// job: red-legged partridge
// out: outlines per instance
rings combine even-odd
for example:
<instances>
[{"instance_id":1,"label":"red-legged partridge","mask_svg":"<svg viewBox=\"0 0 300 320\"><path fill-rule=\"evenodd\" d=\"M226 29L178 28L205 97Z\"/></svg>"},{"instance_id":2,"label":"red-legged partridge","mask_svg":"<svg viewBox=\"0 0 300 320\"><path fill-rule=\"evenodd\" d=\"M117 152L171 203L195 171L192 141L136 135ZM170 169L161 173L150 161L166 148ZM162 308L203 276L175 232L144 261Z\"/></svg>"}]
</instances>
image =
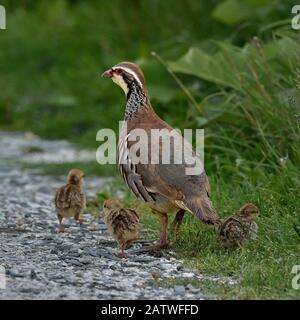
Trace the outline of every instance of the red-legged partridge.
<instances>
[{"instance_id":1,"label":"red-legged partridge","mask_svg":"<svg viewBox=\"0 0 300 320\"><path fill-rule=\"evenodd\" d=\"M122 88L126 96L125 116L119 139L118 157L119 167L122 176L129 188L137 198L144 202L160 217L162 225L162 232L160 241L154 248L161 248L167 246L167 232L168 214L177 209L178 211L171 229L176 230L176 224L181 222L185 211L189 211L206 224L218 224L220 221L214 210L210 199L208 179L202 165L197 174L189 175L185 169L193 167L185 161L180 164L174 160L171 164L165 164L160 156L157 157L157 153L153 154L151 147L158 145L158 151L164 153L162 141L151 143L151 131L153 134L153 129L164 129L167 134L174 129L161 119L155 112L150 102L144 75L138 66L132 63L127 62L123 62L116 65L103 73L103 76L111 78L114 82ZM136 162L132 157L132 153L128 151L135 143L131 138L135 129L142 129L148 137L148 148L145 144L143 151L148 150L146 157L147 161ZM173 144L173 148L170 149L170 159L174 159L182 154L182 150L177 151L177 145ZM195 154L190 143L177 133L184 145L184 154L187 149ZM159 160L155 162L154 157Z\"/></svg>"}]
</instances>

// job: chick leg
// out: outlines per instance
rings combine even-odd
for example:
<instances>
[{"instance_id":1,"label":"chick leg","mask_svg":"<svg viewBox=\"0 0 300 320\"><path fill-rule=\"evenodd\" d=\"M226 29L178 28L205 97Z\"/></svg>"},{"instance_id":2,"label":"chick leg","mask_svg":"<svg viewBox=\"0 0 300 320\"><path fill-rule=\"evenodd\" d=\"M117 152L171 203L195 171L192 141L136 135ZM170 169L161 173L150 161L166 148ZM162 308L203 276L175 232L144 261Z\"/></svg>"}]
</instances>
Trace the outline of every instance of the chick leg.
<instances>
[{"instance_id":1,"label":"chick leg","mask_svg":"<svg viewBox=\"0 0 300 320\"><path fill-rule=\"evenodd\" d=\"M81 224L85 222L86 222L88 221L84 218L80 216L80 212L77 212L74 217L74 219L75 219L77 223Z\"/></svg>"},{"instance_id":2,"label":"chick leg","mask_svg":"<svg viewBox=\"0 0 300 320\"><path fill-rule=\"evenodd\" d=\"M126 242L124 246L123 244L120 248L120 250L118 254L116 254L116 256L122 259L124 258L125 259L129 258L125 255L124 251L126 247Z\"/></svg>"},{"instance_id":3,"label":"chick leg","mask_svg":"<svg viewBox=\"0 0 300 320\"><path fill-rule=\"evenodd\" d=\"M177 236L178 236L180 228L185 212L185 210L181 209L176 213L176 215L171 225L170 230L171 237L173 237L175 233L175 231Z\"/></svg>"},{"instance_id":4,"label":"chick leg","mask_svg":"<svg viewBox=\"0 0 300 320\"><path fill-rule=\"evenodd\" d=\"M63 223L62 224L63 217L59 214L57 214L57 215L59 222L59 231L60 233L64 233L65 229Z\"/></svg>"}]
</instances>

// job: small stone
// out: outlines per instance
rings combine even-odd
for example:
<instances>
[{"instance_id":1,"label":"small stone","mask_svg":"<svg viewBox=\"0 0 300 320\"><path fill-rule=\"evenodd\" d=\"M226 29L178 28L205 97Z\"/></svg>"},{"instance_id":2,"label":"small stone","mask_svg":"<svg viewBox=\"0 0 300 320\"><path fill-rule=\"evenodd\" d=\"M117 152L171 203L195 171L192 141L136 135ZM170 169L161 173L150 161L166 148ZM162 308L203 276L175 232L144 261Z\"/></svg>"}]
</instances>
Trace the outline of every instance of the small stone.
<instances>
[{"instance_id":1,"label":"small stone","mask_svg":"<svg viewBox=\"0 0 300 320\"><path fill-rule=\"evenodd\" d=\"M39 294L41 290L37 288L21 288L20 291L24 293L26 293Z\"/></svg>"},{"instance_id":2,"label":"small stone","mask_svg":"<svg viewBox=\"0 0 300 320\"><path fill-rule=\"evenodd\" d=\"M82 278L84 275L84 273L80 271L81 272L77 272L76 275L78 277Z\"/></svg>"},{"instance_id":3,"label":"small stone","mask_svg":"<svg viewBox=\"0 0 300 320\"><path fill-rule=\"evenodd\" d=\"M18 272L19 271L13 270L9 270L8 273L11 277L23 277L23 275Z\"/></svg>"},{"instance_id":4,"label":"small stone","mask_svg":"<svg viewBox=\"0 0 300 320\"><path fill-rule=\"evenodd\" d=\"M175 293L180 294L184 294L185 292L185 287L182 285L175 285L174 288Z\"/></svg>"},{"instance_id":5,"label":"small stone","mask_svg":"<svg viewBox=\"0 0 300 320\"><path fill-rule=\"evenodd\" d=\"M67 261L73 265L78 266L80 266L81 268L82 264L83 263L81 263L77 260L72 259Z\"/></svg>"},{"instance_id":6,"label":"small stone","mask_svg":"<svg viewBox=\"0 0 300 320\"><path fill-rule=\"evenodd\" d=\"M32 269L30 273L30 278L33 279L37 279L38 277L35 271Z\"/></svg>"},{"instance_id":7,"label":"small stone","mask_svg":"<svg viewBox=\"0 0 300 320\"><path fill-rule=\"evenodd\" d=\"M98 257L98 253L97 250L93 249L94 250L89 250L88 254L94 257Z\"/></svg>"},{"instance_id":8,"label":"small stone","mask_svg":"<svg viewBox=\"0 0 300 320\"><path fill-rule=\"evenodd\" d=\"M185 268L181 265L179 265L176 267L177 271L181 271Z\"/></svg>"},{"instance_id":9,"label":"small stone","mask_svg":"<svg viewBox=\"0 0 300 320\"><path fill-rule=\"evenodd\" d=\"M192 293L199 293L200 289L193 287L193 285L189 284L185 287Z\"/></svg>"},{"instance_id":10,"label":"small stone","mask_svg":"<svg viewBox=\"0 0 300 320\"><path fill-rule=\"evenodd\" d=\"M48 235L44 237L44 240L51 241L53 240L53 236L52 235Z\"/></svg>"},{"instance_id":11,"label":"small stone","mask_svg":"<svg viewBox=\"0 0 300 320\"><path fill-rule=\"evenodd\" d=\"M79 258L79 260L78 261L83 264L89 264L92 262L87 258Z\"/></svg>"},{"instance_id":12,"label":"small stone","mask_svg":"<svg viewBox=\"0 0 300 320\"><path fill-rule=\"evenodd\" d=\"M71 245L67 245L61 244L62 245L57 245L56 249L60 251L69 251L71 247Z\"/></svg>"},{"instance_id":13,"label":"small stone","mask_svg":"<svg viewBox=\"0 0 300 320\"><path fill-rule=\"evenodd\" d=\"M95 231L96 229L96 225L94 222L90 224L89 229L91 231Z\"/></svg>"},{"instance_id":14,"label":"small stone","mask_svg":"<svg viewBox=\"0 0 300 320\"><path fill-rule=\"evenodd\" d=\"M37 191L41 193L48 194L50 190L51 193L51 189L48 189L50 188L46 186L43 186L39 187Z\"/></svg>"},{"instance_id":15,"label":"small stone","mask_svg":"<svg viewBox=\"0 0 300 320\"><path fill-rule=\"evenodd\" d=\"M194 278L195 276L195 274L191 272L184 272L184 274L183 272L181 276L184 278Z\"/></svg>"},{"instance_id":16,"label":"small stone","mask_svg":"<svg viewBox=\"0 0 300 320\"><path fill-rule=\"evenodd\" d=\"M135 258L131 259L132 261L142 263L148 263L154 260L152 259L154 258L148 257L133 257Z\"/></svg>"},{"instance_id":17,"label":"small stone","mask_svg":"<svg viewBox=\"0 0 300 320\"><path fill-rule=\"evenodd\" d=\"M107 228L105 224L103 223L97 223L96 228L97 232L98 231L106 230Z\"/></svg>"}]
</instances>

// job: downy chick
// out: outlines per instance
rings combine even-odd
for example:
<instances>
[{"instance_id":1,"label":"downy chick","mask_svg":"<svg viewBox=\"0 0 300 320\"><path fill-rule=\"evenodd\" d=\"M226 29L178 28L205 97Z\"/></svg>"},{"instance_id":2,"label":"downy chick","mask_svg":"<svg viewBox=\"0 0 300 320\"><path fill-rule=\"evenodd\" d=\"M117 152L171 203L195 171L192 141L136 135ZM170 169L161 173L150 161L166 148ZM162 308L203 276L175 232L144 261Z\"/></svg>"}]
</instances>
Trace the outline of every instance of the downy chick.
<instances>
[{"instance_id":1,"label":"downy chick","mask_svg":"<svg viewBox=\"0 0 300 320\"><path fill-rule=\"evenodd\" d=\"M235 214L222 221L217 231L217 236L218 240L225 248L234 249L240 246L245 242L249 240L255 240L257 233L257 225L255 220L259 215L259 210L253 203L247 203L241 207L238 213Z\"/></svg>"},{"instance_id":2,"label":"downy chick","mask_svg":"<svg viewBox=\"0 0 300 320\"><path fill-rule=\"evenodd\" d=\"M139 238L140 229L139 222L139 217L137 213L133 210L129 209L123 207L120 201L116 199L109 199L104 202L103 206L104 220L109 232L114 239L118 242L120 248L120 252L116 255L121 258L127 258L124 251L131 243Z\"/></svg>"},{"instance_id":3,"label":"downy chick","mask_svg":"<svg viewBox=\"0 0 300 320\"><path fill-rule=\"evenodd\" d=\"M83 189L83 182L84 174L81 170L77 169L72 169L68 174L67 180L67 184L56 191L55 200L55 204L57 215L59 222L59 232L64 232L64 226L62 222L63 218L67 218L74 217L75 220L80 223L87 221L79 215L86 206L86 198Z\"/></svg>"}]
</instances>

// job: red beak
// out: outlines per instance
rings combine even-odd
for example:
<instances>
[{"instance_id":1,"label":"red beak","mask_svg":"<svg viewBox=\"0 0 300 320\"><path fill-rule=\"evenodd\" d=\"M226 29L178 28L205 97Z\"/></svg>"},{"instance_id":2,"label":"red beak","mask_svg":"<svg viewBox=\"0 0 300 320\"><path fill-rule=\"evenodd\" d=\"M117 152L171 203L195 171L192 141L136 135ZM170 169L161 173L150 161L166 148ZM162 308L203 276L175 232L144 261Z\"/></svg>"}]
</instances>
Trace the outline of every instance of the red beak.
<instances>
[{"instance_id":1,"label":"red beak","mask_svg":"<svg viewBox=\"0 0 300 320\"><path fill-rule=\"evenodd\" d=\"M113 75L113 71L114 70L110 69L106 71L102 74L102 78L103 77L111 78Z\"/></svg>"}]
</instances>

